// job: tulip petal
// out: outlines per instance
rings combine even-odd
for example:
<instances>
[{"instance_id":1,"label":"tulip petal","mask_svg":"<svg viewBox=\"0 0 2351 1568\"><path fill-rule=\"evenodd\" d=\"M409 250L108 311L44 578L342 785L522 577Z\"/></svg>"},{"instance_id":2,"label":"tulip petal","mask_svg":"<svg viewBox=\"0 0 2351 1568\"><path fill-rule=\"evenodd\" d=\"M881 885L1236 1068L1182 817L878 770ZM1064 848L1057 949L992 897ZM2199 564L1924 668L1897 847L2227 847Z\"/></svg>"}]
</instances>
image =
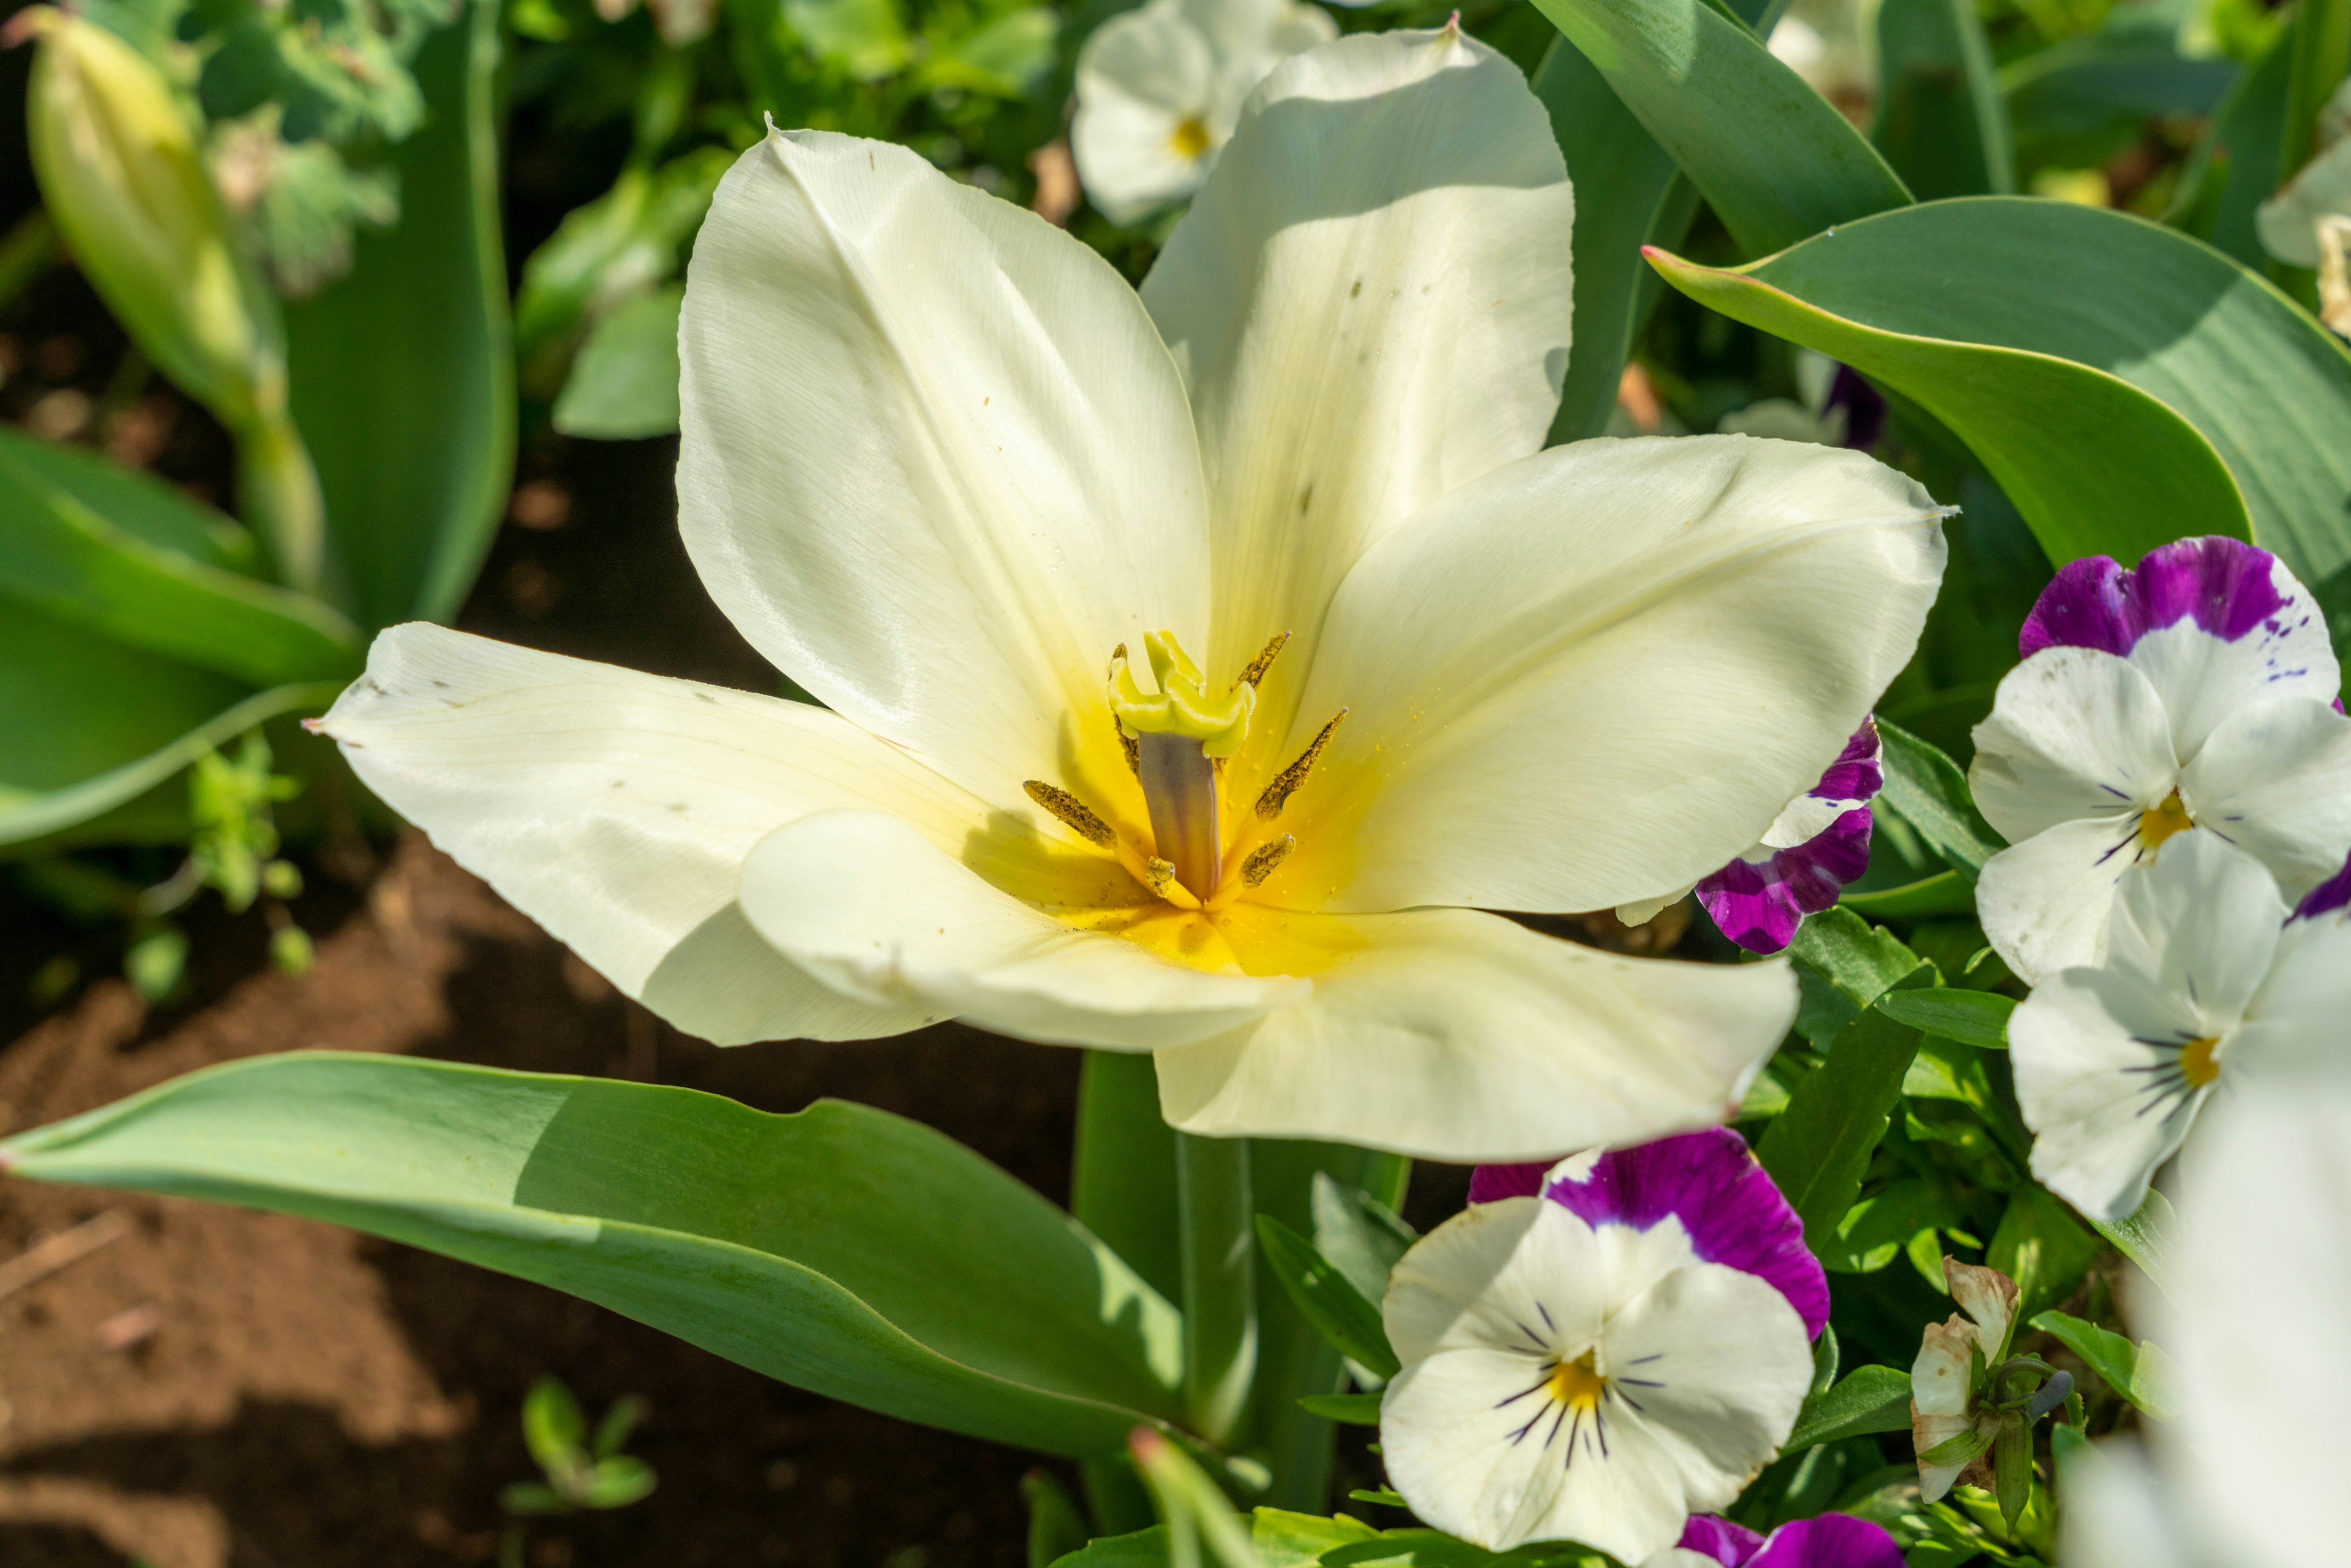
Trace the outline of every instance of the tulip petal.
<instances>
[{"instance_id":1,"label":"tulip petal","mask_svg":"<svg viewBox=\"0 0 2351 1568\"><path fill-rule=\"evenodd\" d=\"M1738 436L1578 443L1520 462L1456 494L1381 541L1347 577L1311 674L1300 718L1316 723L1343 706L1350 715L1292 806L1299 851L1269 892L1332 889L1324 906L1371 911L1435 904L1536 911L1608 909L1693 883L1750 849L1794 798L1813 788L1912 653L1945 561L1938 508L1916 483L1858 453Z\"/></svg>"},{"instance_id":2,"label":"tulip petal","mask_svg":"<svg viewBox=\"0 0 2351 1568\"><path fill-rule=\"evenodd\" d=\"M1367 543L1444 494L1541 446L1557 405L1570 340L1572 193L1548 117L1516 65L1451 29L1353 36L1289 59L1257 89L1215 170L1144 283L1142 296L1187 378L1211 494L1217 594L1211 668L1238 666L1276 632L1293 630L1303 640L1259 691L1259 744L1280 740L1329 596Z\"/></svg>"},{"instance_id":3,"label":"tulip petal","mask_svg":"<svg viewBox=\"0 0 2351 1568\"><path fill-rule=\"evenodd\" d=\"M1426 1157L1465 1162L1541 1158L1590 1146L1634 1143L1721 1121L1792 1021L1797 991L1783 964L1715 966L1624 957L1541 936L1500 917L1466 910L1425 910L1371 916L1300 915L1243 904L1226 912L1237 949L1316 977L1312 996L1214 1040L1157 1056L1163 1113L1191 1133L1331 1138Z\"/></svg>"},{"instance_id":4,"label":"tulip petal","mask_svg":"<svg viewBox=\"0 0 2351 1568\"><path fill-rule=\"evenodd\" d=\"M961 1018L993 1031L1041 1042L1140 1051L1185 1044L1217 1034L1307 994L1310 982L1286 977L1257 977L1185 966L1160 956L1137 939L1064 920L998 888L897 817L845 809L806 817L763 840L744 867L740 901L753 925L780 951L842 993L873 1006L906 1008ZM1107 859L1072 864L1061 889L1066 913L1095 915L1111 926L1191 920L1148 896ZM1148 903L1123 910L1109 904L1121 883Z\"/></svg>"},{"instance_id":5,"label":"tulip petal","mask_svg":"<svg viewBox=\"0 0 2351 1568\"><path fill-rule=\"evenodd\" d=\"M1199 466L1179 377L1132 290L1089 248L1030 214L945 176L907 148L818 132L774 133L728 172L696 241L681 321L680 528L707 589L752 643L829 706L990 800L1042 778L1097 800L1131 786L1102 706L1102 674L1113 645L1162 626L1196 639L1207 629L1207 534Z\"/></svg>"},{"instance_id":6,"label":"tulip petal","mask_svg":"<svg viewBox=\"0 0 2351 1568\"><path fill-rule=\"evenodd\" d=\"M743 860L772 829L809 811L853 803L899 811L949 844L979 831L987 807L833 715L810 706L524 649L418 622L384 632L371 649L368 674L345 692L319 727L339 742L354 770L375 793L621 988L684 1030L724 1044L779 1038L856 1039L899 1033L932 1019L919 1009L855 1005L751 940L733 905Z\"/></svg>"}]
</instances>

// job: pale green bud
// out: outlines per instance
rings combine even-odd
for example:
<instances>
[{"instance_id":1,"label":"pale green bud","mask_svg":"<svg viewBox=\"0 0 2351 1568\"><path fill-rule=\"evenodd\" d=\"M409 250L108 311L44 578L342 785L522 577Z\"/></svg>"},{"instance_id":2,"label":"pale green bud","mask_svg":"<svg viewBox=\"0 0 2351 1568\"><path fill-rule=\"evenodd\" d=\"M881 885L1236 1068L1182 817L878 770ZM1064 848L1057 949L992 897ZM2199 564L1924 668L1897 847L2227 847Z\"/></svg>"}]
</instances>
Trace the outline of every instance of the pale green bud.
<instances>
[{"instance_id":1,"label":"pale green bud","mask_svg":"<svg viewBox=\"0 0 2351 1568\"><path fill-rule=\"evenodd\" d=\"M149 359L235 431L281 413L285 400L284 338L274 298L237 245L186 116L164 76L139 52L106 28L67 13L38 6L18 16L12 27L41 39L29 82L29 147L45 203L78 264Z\"/></svg>"}]
</instances>

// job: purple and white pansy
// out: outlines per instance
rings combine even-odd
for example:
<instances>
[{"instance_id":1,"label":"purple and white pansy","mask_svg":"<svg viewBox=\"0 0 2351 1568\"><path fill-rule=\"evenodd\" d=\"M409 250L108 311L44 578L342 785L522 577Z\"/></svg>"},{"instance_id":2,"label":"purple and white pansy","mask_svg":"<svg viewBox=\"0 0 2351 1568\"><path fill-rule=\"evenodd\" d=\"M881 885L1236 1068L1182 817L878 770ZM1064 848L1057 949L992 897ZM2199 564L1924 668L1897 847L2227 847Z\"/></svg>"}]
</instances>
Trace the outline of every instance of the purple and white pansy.
<instances>
[{"instance_id":1,"label":"purple and white pansy","mask_svg":"<svg viewBox=\"0 0 2351 1568\"><path fill-rule=\"evenodd\" d=\"M1866 869L1873 828L1872 800L1883 785L1882 747L1875 722L1867 720L1814 788L1791 803L1751 849L1696 885L1695 894L1723 934L1742 947L1760 954L1780 953L1792 939L1804 917L1835 905L1844 888Z\"/></svg>"},{"instance_id":2,"label":"purple and white pansy","mask_svg":"<svg viewBox=\"0 0 2351 1568\"><path fill-rule=\"evenodd\" d=\"M2096 961L2118 883L2180 834L2201 830L2252 854L2294 900L2339 869L2351 844L2351 725L2336 704L2340 673L2323 617L2295 577L2269 552L2228 538L2196 538L2158 548L2129 571L2104 556L2067 564L2038 601L2020 639L2023 661L2001 681L1991 716L1977 727L1970 785L1979 808L2012 846L1986 863L1978 890L1979 913L1993 948L2028 983Z\"/></svg>"},{"instance_id":3,"label":"purple and white pansy","mask_svg":"<svg viewBox=\"0 0 2351 1568\"><path fill-rule=\"evenodd\" d=\"M1552 1167L1486 1167L1477 1174L1470 1207L1421 1239L1395 1266L1384 1302L1384 1325L1403 1366L1382 1399L1382 1449L1391 1483L1426 1523L1495 1551L1532 1540L1569 1539L1636 1563L1676 1547L1693 1511L1727 1507L1786 1439L1813 1375L1809 1342L1827 1315L1826 1277L1802 1242L1802 1224L1735 1133L1715 1128L1621 1151L1576 1155Z\"/></svg>"},{"instance_id":4,"label":"purple and white pansy","mask_svg":"<svg viewBox=\"0 0 2351 1568\"><path fill-rule=\"evenodd\" d=\"M2201 1107L2223 1082L2351 1067L2343 1022L2351 1013L2351 873L2321 884L2290 919L2269 871L2215 835L2199 833L2168 848L2153 864L2126 880L2115 904L2101 963L2049 976L2012 1014L2008 1031L2019 1106L2036 1137L2030 1166L2042 1183L2093 1218L2118 1221L2137 1209L2155 1172L2182 1145Z\"/></svg>"},{"instance_id":5,"label":"purple and white pansy","mask_svg":"<svg viewBox=\"0 0 2351 1568\"><path fill-rule=\"evenodd\" d=\"M1832 1513L1784 1524L1767 1536L1715 1515L1692 1515L1676 1546L1647 1560L1639 1568L1902 1568L1906 1558L1893 1536L1878 1524L1846 1514Z\"/></svg>"}]
</instances>

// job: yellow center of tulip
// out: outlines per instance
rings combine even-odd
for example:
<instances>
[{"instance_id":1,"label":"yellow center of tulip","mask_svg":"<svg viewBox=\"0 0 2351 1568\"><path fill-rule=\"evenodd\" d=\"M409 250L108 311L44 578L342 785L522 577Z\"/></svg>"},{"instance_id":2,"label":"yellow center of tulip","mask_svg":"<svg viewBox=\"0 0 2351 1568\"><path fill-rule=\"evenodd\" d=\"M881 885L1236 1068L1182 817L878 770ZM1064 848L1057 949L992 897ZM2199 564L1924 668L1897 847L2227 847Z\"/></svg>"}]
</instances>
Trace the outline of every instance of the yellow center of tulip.
<instances>
[{"instance_id":1,"label":"yellow center of tulip","mask_svg":"<svg viewBox=\"0 0 2351 1568\"><path fill-rule=\"evenodd\" d=\"M2145 850L2154 852L2169 839L2196 826L2176 789L2158 805L2142 812L2137 834Z\"/></svg>"},{"instance_id":2,"label":"yellow center of tulip","mask_svg":"<svg viewBox=\"0 0 2351 1568\"><path fill-rule=\"evenodd\" d=\"M1170 137L1170 146L1177 156L1186 161L1196 161L1207 151L1210 143L1210 134L1204 122L1196 116L1181 121Z\"/></svg>"},{"instance_id":3,"label":"yellow center of tulip","mask_svg":"<svg viewBox=\"0 0 2351 1568\"><path fill-rule=\"evenodd\" d=\"M1607 1388L1606 1379L1595 1371L1594 1352L1588 1351L1574 1361L1562 1361L1556 1364L1546 1385L1548 1395L1556 1403L1581 1410L1592 1410L1598 1406Z\"/></svg>"}]
</instances>

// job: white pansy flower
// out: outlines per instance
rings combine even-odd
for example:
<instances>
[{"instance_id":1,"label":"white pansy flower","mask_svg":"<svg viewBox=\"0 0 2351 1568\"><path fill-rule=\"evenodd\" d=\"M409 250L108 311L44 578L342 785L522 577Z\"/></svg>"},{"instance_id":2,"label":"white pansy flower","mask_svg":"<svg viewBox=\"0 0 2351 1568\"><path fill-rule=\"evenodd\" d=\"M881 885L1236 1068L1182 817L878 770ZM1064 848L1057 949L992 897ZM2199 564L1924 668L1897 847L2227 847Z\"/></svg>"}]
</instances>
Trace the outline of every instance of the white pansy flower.
<instances>
[{"instance_id":1,"label":"white pansy flower","mask_svg":"<svg viewBox=\"0 0 2351 1568\"><path fill-rule=\"evenodd\" d=\"M2126 879L2112 918L2103 962L2051 976L2016 1010L2008 1028L2017 1092L2025 1121L2037 1135L2031 1160L2033 1176L2084 1213L2110 1222L2137 1210L2157 1169L2181 1145L2204 1102L2225 1082L2324 1059L2332 1049L2351 1057L2343 1041L2351 1009L2351 926L2337 908L2316 898L2281 930L2286 914L2273 881L2261 864L2209 834L2193 834L2168 847L2155 863Z\"/></svg>"},{"instance_id":2,"label":"white pansy flower","mask_svg":"<svg viewBox=\"0 0 2351 1568\"><path fill-rule=\"evenodd\" d=\"M2001 682L1992 715L1976 729L1970 788L1984 815L2012 844L1985 864L1978 890L1979 912L1991 944L2017 974L2034 985L2067 967L2095 964L2118 883L2183 832L2206 831L2254 855L2294 900L2341 866L2351 845L2351 724L2335 706L2340 674L2325 620L2306 590L2269 553L2231 538L2202 537L2158 548L2128 571L2105 556L2078 559L2063 568L2039 600L2020 637L2023 661Z\"/></svg>"},{"instance_id":3,"label":"white pansy flower","mask_svg":"<svg viewBox=\"0 0 2351 1568\"><path fill-rule=\"evenodd\" d=\"M1946 1255L1942 1267L1949 1292L1962 1310L1940 1324L1928 1324L1912 1369L1912 1436L1918 1464L1920 1496L1929 1503L1942 1499L1954 1484L1989 1485L1991 1474L1980 1455L1953 1462L1930 1462L1922 1456L1979 1427L1988 1415L1977 1406L1977 1372L1998 1366L2006 1357L2019 1297L2016 1282L1996 1270L1963 1263Z\"/></svg>"},{"instance_id":4,"label":"white pansy flower","mask_svg":"<svg viewBox=\"0 0 2351 1568\"><path fill-rule=\"evenodd\" d=\"M1797 999L1787 967L1677 964L1597 953L1479 910L1599 910L1689 883L1741 852L1826 768L1913 648L1944 561L1938 510L1916 484L1858 454L1724 436L1542 446L1568 348L1570 191L1547 115L1510 61L1453 31L1352 37L1292 58L1260 87L1216 172L1137 294L1081 242L895 146L814 132L774 135L726 175L696 244L682 319L681 530L705 585L747 639L825 706L713 689L412 625L387 632L324 724L368 785L628 993L687 1031L720 1041L885 1036L948 1017L1032 1040L1156 1052L1164 1113L1197 1134L1327 1136L1441 1158L1533 1157L1715 1121L1781 1039Z\"/></svg>"},{"instance_id":5,"label":"white pansy flower","mask_svg":"<svg viewBox=\"0 0 2351 1568\"><path fill-rule=\"evenodd\" d=\"M1327 11L1298 0L1149 0L1139 8L1111 18L1094 31L1080 52L1075 73L1076 108L1070 138L1081 184L1093 205L1113 223L1132 223L1160 205L1187 198L1198 190L1235 129L1249 94L1284 58L1334 38L1337 30Z\"/></svg>"},{"instance_id":6,"label":"white pansy flower","mask_svg":"<svg viewBox=\"0 0 2351 1568\"><path fill-rule=\"evenodd\" d=\"M2287 265L2318 271L2322 319L2336 332L2351 337L2351 80L2346 80L2335 92L2321 116L2318 154L2257 210L2257 231L2266 251Z\"/></svg>"},{"instance_id":7,"label":"white pansy flower","mask_svg":"<svg viewBox=\"0 0 2351 1568\"><path fill-rule=\"evenodd\" d=\"M2337 1076L2254 1084L2214 1110L2213 1125L2188 1156L2168 1292L2138 1291L2135 1315L2175 1358L2179 1419L2150 1427L2146 1449L2126 1438L2110 1438L2063 1466L2060 1563L2065 1568L2341 1568L2346 1558L2340 1504L2344 1466L2339 1412L2351 1401L2351 1340L2342 1330L2351 1287L2351 1094Z\"/></svg>"},{"instance_id":8,"label":"white pansy flower","mask_svg":"<svg viewBox=\"0 0 2351 1568\"><path fill-rule=\"evenodd\" d=\"M1821 1265L1802 1245L1801 1222L1735 1133L1718 1128L1629 1149L1572 1157L1538 1179L1518 1171L1480 1172L1489 1187L1538 1192L1476 1203L1416 1243L1394 1269L1383 1307L1386 1331L1403 1367L1382 1396L1382 1458L1395 1489L1425 1522L1493 1551L1536 1540L1573 1540L1633 1563L1676 1548L1693 1512L1728 1506L1787 1438L1813 1374L1809 1340L1827 1320L1828 1292Z\"/></svg>"}]
</instances>

